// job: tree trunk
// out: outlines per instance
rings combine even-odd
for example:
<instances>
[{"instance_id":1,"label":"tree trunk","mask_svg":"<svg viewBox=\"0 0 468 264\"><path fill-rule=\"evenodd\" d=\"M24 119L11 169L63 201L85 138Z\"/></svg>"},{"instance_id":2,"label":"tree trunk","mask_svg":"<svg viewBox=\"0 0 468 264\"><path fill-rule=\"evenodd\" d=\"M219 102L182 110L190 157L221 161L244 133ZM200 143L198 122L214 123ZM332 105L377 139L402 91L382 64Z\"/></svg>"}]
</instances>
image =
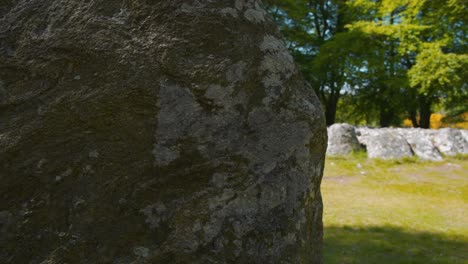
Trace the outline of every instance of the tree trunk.
<instances>
[{"instance_id":1,"label":"tree trunk","mask_svg":"<svg viewBox=\"0 0 468 264\"><path fill-rule=\"evenodd\" d=\"M281 263L299 264L321 263L322 235L322 205L320 189L327 139L324 114L315 95L300 73L272 21L261 7L260 0L174 1L42 0L38 1L13 1L1 10L0 79L2 83L0 117L0 259L12 263Z\"/></svg>"},{"instance_id":2,"label":"tree trunk","mask_svg":"<svg viewBox=\"0 0 468 264\"><path fill-rule=\"evenodd\" d=\"M334 124L335 123L336 113L336 108L334 109L327 107L325 111L326 117L326 122L327 126L330 126Z\"/></svg>"},{"instance_id":3,"label":"tree trunk","mask_svg":"<svg viewBox=\"0 0 468 264\"><path fill-rule=\"evenodd\" d=\"M411 110L409 113L409 117L412 123L413 127L416 127L414 128L420 127L420 125L417 119L417 111L415 110Z\"/></svg>"},{"instance_id":4,"label":"tree trunk","mask_svg":"<svg viewBox=\"0 0 468 264\"><path fill-rule=\"evenodd\" d=\"M430 120L432 112L431 109L432 104L432 100L429 98L425 97L421 97L420 100L420 127L423 128L430 128Z\"/></svg>"},{"instance_id":5,"label":"tree trunk","mask_svg":"<svg viewBox=\"0 0 468 264\"><path fill-rule=\"evenodd\" d=\"M381 105L380 113L379 118L379 123L381 127L388 127L391 125L392 125L394 118L394 112L385 105Z\"/></svg>"},{"instance_id":6,"label":"tree trunk","mask_svg":"<svg viewBox=\"0 0 468 264\"><path fill-rule=\"evenodd\" d=\"M334 94L331 94L329 98L328 99L325 109L326 121L327 126L333 125L335 123L336 117L337 105L339 98L340 97Z\"/></svg>"}]
</instances>

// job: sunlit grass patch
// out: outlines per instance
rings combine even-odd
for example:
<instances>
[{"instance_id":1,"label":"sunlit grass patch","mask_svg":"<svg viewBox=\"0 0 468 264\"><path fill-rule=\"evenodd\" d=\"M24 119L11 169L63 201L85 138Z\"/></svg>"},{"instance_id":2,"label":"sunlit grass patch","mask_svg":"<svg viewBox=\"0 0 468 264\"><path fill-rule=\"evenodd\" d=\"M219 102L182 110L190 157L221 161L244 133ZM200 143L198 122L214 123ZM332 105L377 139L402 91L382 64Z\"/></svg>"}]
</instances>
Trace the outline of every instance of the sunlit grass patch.
<instances>
[{"instance_id":1,"label":"sunlit grass patch","mask_svg":"<svg viewBox=\"0 0 468 264\"><path fill-rule=\"evenodd\" d=\"M468 217L468 159L464 156L452 157L440 162L428 162L417 159L393 160L371 160L359 153L345 158L327 158L322 189L324 200L325 250L325 263L468 263Z\"/></svg>"}]
</instances>

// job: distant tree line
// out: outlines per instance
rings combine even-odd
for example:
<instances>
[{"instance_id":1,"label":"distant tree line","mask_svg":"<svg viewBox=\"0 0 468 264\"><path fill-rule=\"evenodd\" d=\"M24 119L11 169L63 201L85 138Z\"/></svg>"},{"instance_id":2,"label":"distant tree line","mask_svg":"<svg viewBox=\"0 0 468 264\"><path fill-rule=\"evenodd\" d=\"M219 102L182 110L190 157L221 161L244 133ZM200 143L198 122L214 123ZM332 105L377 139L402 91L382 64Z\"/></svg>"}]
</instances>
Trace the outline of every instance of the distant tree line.
<instances>
[{"instance_id":1,"label":"distant tree line","mask_svg":"<svg viewBox=\"0 0 468 264\"><path fill-rule=\"evenodd\" d=\"M410 119L414 127L429 128L431 114L437 106L448 112L448 116L454 116L468 111L468 60L466 39L468 12L465 0L295 0L264 0L268 11L279 25L291 51L307 80L312 84L324 107L328 126L340 120L355 123L377 124L383 127L401 125L404 119Z\"/></svg>"}]
</instances>

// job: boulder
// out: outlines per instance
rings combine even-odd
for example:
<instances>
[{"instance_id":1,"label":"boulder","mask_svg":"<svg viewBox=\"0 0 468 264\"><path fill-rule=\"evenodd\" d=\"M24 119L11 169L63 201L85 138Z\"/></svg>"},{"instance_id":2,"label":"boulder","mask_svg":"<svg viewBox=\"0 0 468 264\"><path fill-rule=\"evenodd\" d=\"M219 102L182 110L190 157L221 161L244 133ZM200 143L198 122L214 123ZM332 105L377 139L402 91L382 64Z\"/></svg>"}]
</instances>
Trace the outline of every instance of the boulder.
<instances>
[{"instance_id":1,"label":"boulder","mask_svg":"<svg viewBox=\"0 0 468 264\"><path fill-rule=\"evenodd\" d=\"M328 129L328 143L327 154L331 156L340 156L349 154L355 151L360 151L361 147L356 136L355 130L354 126L348 124L342 123L344 124L335 124L331 125Z\"/></svg>"},{"instance_id":2,"label":"boulder","mask_svg":"<svg viewBox=\"0 0 468 264\"><path fill-rule=\"evenodd\" d=\"M443 159L442 156L431 140L430 135L430 130L422 129L413 129L407 128L409 129L398 129L398 132L403 135L406 140L410 146L414 154L418 157L423 160L437 161L441 161Z\"/></svg>"},{"instance_id":3,"label":"boulder","mask_svg":"<svg viewBox=\"0 0 468 264\"><path fill-rule=\"evenodd\" d=\"M367 144L369 136L369 134L372 129L367 127L355 127L355 130L356 136L360 145L365 147Z\"/></svg>"},{"instance_id":4,"label":"boulder","mask_svg":"<svg viewBox=\"0 0 468 264\"><path fill-rule=\"evenodd\" d=\"M460 132L462 136L463 137L465 142L468 142L468 130L464 129L460 129Z\"/></svg>"},{"instance_id":5,"label":"boulder","mask_svg":"<svg viewBox=\"0 0 468 264\"><path fill-rule=\"evenodd\" d=\"M449 156L453 156L459 154L468 154L468 142L462 134L466 132L462 132L458 129L447 128L443 128L438 130L432 131L431 134L432 139L435 146L439 151L445 155Z\"/></svg>"},{"instance_id":6,"label":"boulder","mask_svg":"<svg viewBox=\"0 0 468 264\"><path fill-rule=\"evenodd\" d=\"M10 263L321 263L322 233L322 207L320 187L327 141L324 117L318 100L299 72L275 26L257 0L205 1L42 0L38 1L8 1L0 10L0 210L0 260Z\"/></svg>"},{"instance_id":7,"label":"boulder","mask_svg":"<svg viewBox=\"0 0 468 264\"><path fill-rule=\"evenodd\" d=\"M375 129L365 128L359 128L357 134L358 139L361 144L365 145L368 157L370 158L391 159L397 159L414 156L411 148L405 138L396 130L388 128Z\"/></svg>"}]
</instances>

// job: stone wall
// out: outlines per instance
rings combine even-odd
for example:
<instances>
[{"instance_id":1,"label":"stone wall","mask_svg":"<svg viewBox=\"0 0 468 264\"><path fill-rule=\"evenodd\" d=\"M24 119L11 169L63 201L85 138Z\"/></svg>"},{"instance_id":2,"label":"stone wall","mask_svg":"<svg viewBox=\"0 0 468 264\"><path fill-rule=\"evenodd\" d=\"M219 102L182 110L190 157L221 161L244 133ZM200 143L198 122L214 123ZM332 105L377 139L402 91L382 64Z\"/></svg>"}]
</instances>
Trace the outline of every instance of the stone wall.
<instances>
[{"instance_id":1,"label":"stone wall","mask_svg":"<svg viewBox=\"0 0 468 264\"><path fill-rule=\"evenodd\" d=\"M442 160L444 156L453 156L459 154L468 154L468 130L445 128L437 130L413 128L380 128L354 127L348 124L334 124L327 129L329 134L327 155L332 156L340 156L349 154L355 151L365 150L369 158L394 159L416 156L421 159L426 160L438 161Z\"/></svg>"}]
</instances>

